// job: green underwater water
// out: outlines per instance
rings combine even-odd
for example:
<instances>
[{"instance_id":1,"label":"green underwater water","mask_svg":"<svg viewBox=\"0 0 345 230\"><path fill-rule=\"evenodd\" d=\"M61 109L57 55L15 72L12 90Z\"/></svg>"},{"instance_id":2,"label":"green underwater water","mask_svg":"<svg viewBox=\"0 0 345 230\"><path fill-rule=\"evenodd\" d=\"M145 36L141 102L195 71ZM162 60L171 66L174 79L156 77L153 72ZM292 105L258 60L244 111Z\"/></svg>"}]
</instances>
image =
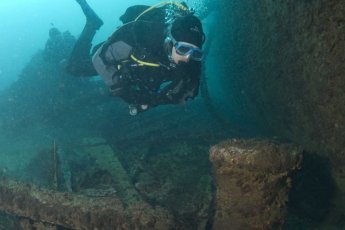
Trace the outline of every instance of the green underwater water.
<instances>
[{"instance_id":1,"label":"green underwater water","mask_svg":"<svg viewBox=\"0 0 345 230\"><path fill-rule=\"evenodd\" d=\"M59 63L62 57L51 56L50 60L44 60L45 50L37 51L20 75L18 80L0 93L0 168L2 177L34 183L47 188L96 196L104 193L121 197L124 203L133 203L138 195L148 203L166 208L174 214L187 229L194 229L198 226L208 227L214 211L212 204L215 190L211 165L208 159L209 147L225 139L248 137L271 137L277 135L269 130L262 129L263 124L270 121L270 117L262 112L267 104L260 101L254 105L255 95L247 92L266 84L256 85L249 82L260 82L256 77L249 80L244 76L255 75L256 68L250 68L254 64L247 57L255 47L244 46L250 39L250 34L232 34L241 27L250 28L248 24L242 25L226 16L227 13L245 12L243 18L250 17L250 9L236 1L237 5L225 1L217 3L209 1L206 9L201 10L202 14L210 13L209 18L205 18L208 39L206 45L208 49L200 95L196 100L180 106L163 106L136 117L129 116L126 104L107 95L105 86L97 79L88 80L73 78L65 73ZM332 200L336 193L328 160L307 153L304 169L294 175L295 183L290 195L289 212L284 229L343 229L344 225L341 214L335 214L332 220L327 219L332 207ZM58 153L59 178L57 188L52 181L53 161L51 154L52 150ZM16 229L15 220L5 216L0 222L0 229ZM70 49L71 44L66 41L60 49ZM285 140L285 135L276 138Z\"/></svg>"}]
</instances>

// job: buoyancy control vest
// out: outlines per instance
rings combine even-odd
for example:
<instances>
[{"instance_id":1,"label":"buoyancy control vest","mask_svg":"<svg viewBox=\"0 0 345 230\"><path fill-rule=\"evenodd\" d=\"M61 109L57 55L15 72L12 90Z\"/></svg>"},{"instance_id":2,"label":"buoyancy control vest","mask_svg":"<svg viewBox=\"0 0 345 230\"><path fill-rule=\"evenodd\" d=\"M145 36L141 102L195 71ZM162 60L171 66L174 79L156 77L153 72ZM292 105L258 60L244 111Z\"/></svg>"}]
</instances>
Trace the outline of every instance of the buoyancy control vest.
<instances>
[{"instance_id":1,"label":"buoyancy control vest","mask_svg":"<svg viewBox=\"0 0 345 230\"><path fill-rule=\"evenodd\" d=\"M144 44L148 43L153 44L161 43L165 40L166 32L165 30L168 26L166 22L166 9L170 7L171 2L158 4L152 7L144 6L135 6L128 8L125 14L121 16L121 20L126 23L115 32L102 46L94 56L94 65L101 67L98 71L102 77L104 81L110 88L118 83L118 76L122 77L130 87L132 93L124 94L132 96L125 101L133 103L134 98L141 98L142 92L146 92L145 95L149 95L152 93L159 93L159 86L166 82L172 81L170 68L174 68L174 63L170 62L162 46L158 46L157 50L146 50L144 46L136 44L138 39ZM190 13L185 5L177 3L173 5L177 14ZM170 84L170 88L176 88L175 85L180 84L180 80L176 80L174 75L176 83ZM134 87L138 88L138 95L136 95ZM158 35L154 32L158 30L161 31ZM109 51L116 50L115 55ZM148 45L151 48L158 45ZM150 32L144 29L152 30L152 35ZM145 32L148 36L143 36ZM152 23L152 26L146 26ZM166 86L163 90L167 90Z\"/></svg>"},{"instance_id":2,"label":"buoyancy control vest","mask_svg":"<svg viewBox=\"0 0 345 230\"><path fill-rule=\"evenodd\" d=\"M101 52L98 53L100 57L105 65L114 65L119 66L131 62L131 66L148 67L160 67L168 69L174 68L175 64L171 62L165 49L165 43L160 46L156 45L162 43L166 40L166 31L169 26L168 16L171 18L181 15L191 13L185 3L167 2L162 2L153 6L137 5L129 7L120 19L124 24L102 45ZM112 48L112 46L116 47L116 54L111 61L108 61L107 54L109 47ZM123 48L119 47L119 41L125 41L121 44L128 44ZM146 51L149 46L151 53ZM128 30L133 31L128 34ZM171 15L173 11L174 15Z\"/></svg>"}]
</instances>

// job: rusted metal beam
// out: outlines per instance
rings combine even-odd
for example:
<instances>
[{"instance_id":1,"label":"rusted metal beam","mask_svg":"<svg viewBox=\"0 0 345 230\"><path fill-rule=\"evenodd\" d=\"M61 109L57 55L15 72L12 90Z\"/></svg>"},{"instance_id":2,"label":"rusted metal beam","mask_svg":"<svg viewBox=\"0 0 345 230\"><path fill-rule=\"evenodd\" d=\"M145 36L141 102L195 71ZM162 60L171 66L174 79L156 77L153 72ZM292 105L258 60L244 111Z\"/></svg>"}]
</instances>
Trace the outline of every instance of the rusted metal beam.
<instances>
[{"instance_id":1,"label":"rusted metal beam","mask_svg":"<svg viewBox=\"0 0 345 230\"><path fill-rule=\"evenodd\" d=\"M31 184L26 184L9 180L2 180L0 183L0 210L13 215L26 218L36 222L41 222L61 226L72 229L142 229L170 229L173 225L173 218L165 209L158 207L154 208L144 202L140 201L127 207L125 207L118 197L91 197L76 194L57 192L37 187Z\"/></svg>"}]
</instances>

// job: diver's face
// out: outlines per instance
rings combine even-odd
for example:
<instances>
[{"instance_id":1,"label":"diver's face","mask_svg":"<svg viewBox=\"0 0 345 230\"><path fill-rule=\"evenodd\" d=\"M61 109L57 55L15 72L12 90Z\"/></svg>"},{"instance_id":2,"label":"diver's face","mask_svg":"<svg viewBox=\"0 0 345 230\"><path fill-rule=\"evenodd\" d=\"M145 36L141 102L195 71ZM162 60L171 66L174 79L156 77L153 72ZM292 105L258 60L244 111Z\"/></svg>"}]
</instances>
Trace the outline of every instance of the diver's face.
<instances>
[{"instance_id":1,"label":"diver's face","mask_svg":"<svg viewBox=\"0 0 345 230\"><path fill-rule=\"evenodd\" d=\"M184 62L185 63L189 62L190 58L190 54L186 55L181 55L178 53L177 53L175 45L174 47L173 45L172 52L171 56L172 58L176 65L177 64L180 62ZM188 46L190 46L194 48L198 48L198 47L190 43L184 42L179 42L180 44L184 44Z\"/></svg>"}]
</instances>

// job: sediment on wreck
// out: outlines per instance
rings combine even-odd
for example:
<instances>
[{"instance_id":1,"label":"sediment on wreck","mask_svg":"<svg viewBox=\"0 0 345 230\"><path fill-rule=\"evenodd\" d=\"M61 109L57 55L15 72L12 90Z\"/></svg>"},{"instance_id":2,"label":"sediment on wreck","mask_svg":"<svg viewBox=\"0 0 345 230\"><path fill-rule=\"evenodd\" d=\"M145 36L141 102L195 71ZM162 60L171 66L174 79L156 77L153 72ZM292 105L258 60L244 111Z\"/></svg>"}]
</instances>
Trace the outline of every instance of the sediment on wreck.
<instances>
[{"instance_id":1,"label":"sediment on wreck","mask_svg":"<svg viewBox=\"0 0 345 230\"><path fill-rule=\"evenodd\" d=\"M27 219L33 222L63 227L70 229L159 229L170 229L173 225L173 218L167 211L159 207L154 208L144 202L138 202L135 204L125 207L117 196L107 197L90 197L76 194L55 192L50 190L39 188L31 184L24 184L17 182L3 179L0 183L0 209L9 214ZM23 224L29 224L29 222L22 221Z\"/></svg>"},{"instance_id":2,"label":"sediment on wreck","mask_svg":"<svg viewBox=\"0 0 345 230\"><path fill-rule=\"evenodd\" d=\"M218 144L214 146L210 149L210 159L213 163L215 180L217 189L215 200L216 210L214 218L213 229L221 230L230 229L236 230L237 229L281 229L287 212L287 204L289 191L291 187L291 173L300 167L302 160L302 150L296 146L290 145L280 145L264 140L247 140L231 139Z\"/></svg>"}]
</instances>

